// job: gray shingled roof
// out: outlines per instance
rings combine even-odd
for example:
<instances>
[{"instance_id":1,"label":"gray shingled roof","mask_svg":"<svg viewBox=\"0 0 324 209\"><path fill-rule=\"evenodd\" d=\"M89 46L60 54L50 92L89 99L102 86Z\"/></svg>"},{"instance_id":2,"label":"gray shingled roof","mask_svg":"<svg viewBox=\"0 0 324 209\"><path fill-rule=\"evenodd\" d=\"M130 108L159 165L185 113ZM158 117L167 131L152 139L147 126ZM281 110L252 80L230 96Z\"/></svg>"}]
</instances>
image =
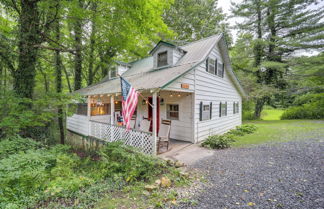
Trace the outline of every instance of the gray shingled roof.
<instances>
[{"instance_id":1,"label":"gray shingled roof","mask_svg":"<svg viewBox=\"0 0 324 209\"><path fill-rule=\"evenodd\" d=\"M162 88L185 73L198 65L205 60L207 56L215 45L222 37L222 35L215 35L210 37L193 42L179 47L187 52L178 62L176 65L168 68L153 69L153 57L151 56L131 63L131 68L124 73L123 77L130 82L135 89L140 90L157 89ZM109 80L105 79L97 84L81 89L75 92L83 95L94 95L101 94L120 93L120 78ZM238 80L235 77L234 82Z\"/></svg>"}]
</instances>

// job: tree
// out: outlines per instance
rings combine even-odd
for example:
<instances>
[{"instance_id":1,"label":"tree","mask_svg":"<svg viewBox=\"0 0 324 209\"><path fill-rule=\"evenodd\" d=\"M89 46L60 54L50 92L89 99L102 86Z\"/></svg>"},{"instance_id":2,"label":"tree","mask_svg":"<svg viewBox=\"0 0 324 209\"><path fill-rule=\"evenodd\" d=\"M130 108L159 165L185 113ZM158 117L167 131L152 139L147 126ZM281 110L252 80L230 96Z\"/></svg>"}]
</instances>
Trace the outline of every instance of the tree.
<instances>
[{"instance_id":1,"label":"tree","mask_svg":"<svg viewBox=\"0 0 324 209\"><path fill-rule=\"evenodd\" d=\"M190 41L197 40L213 35L217 33L224 33L226 38L229 45L232 43L232 39L230 35L228 25L225 21L225 15L220 8L217 8L218 0L176 0L169 10L166 10L164 14L164 20L171 29L177 33L177 40L184 41Z\"/></svg>"},{"instance_id":2,"label":"tree","mask_svg":"<svg viewBox=\"0 0 324 209\"><path fill-rule=\"evenodd\" d=\"M281 0L270 0L266 1L252 0L246 0L239 4L234 4L232 9L234 14L243 17L246 21L238 25L239 29L243 32L248 32L254 35L254 65L257 69L255 75L259 84L272 86L280 90L287 88L286 76L289 69L288 61L291 55L299 50L310 49L321 49L324 47L321 32L324 25L320 20L323 16L323 9L318 9L312 10L307 7L315 1L303 0L299 1ZM259 118L264 104L269 100L261 98L256 101L255 112L255 117Z\"/></svg>"}]
</instances>

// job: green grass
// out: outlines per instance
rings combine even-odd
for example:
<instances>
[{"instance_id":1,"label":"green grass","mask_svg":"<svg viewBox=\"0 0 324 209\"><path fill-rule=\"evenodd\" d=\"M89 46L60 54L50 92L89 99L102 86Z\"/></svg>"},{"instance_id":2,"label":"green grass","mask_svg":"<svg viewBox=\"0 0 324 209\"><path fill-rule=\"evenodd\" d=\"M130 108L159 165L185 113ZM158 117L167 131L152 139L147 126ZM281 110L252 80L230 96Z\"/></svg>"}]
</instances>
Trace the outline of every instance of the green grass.
<instances>
[{"instance_id":1,"label":"green grass","mask_svg":"<svg viewBox=\"0 0 324 209\"><path fill-rule=\"evenodd\" d=\"M269 121L263 120L265 121L250 121L245 123L249 124L250 123L256 125L258 129L254 133L236 137L236 141L231 145L234 147L242 147L256 144L276 142L284 142L304 138L306 138L301 136L307 136L307 138L317 136L320 134L324 135L324 121L306 120L277 120Z\"/></svg>"},{"instance_id":2,"label":"green grass","mask_svg":"<svg viewBox=\"0 0 324 209\"><path fill-rule=\"evenodd\" d=\"M262 110L261 119L264 120L280 120L280 118L284 111L283 109L267 109L269 108Z\"/></svg>"}]
</instances>

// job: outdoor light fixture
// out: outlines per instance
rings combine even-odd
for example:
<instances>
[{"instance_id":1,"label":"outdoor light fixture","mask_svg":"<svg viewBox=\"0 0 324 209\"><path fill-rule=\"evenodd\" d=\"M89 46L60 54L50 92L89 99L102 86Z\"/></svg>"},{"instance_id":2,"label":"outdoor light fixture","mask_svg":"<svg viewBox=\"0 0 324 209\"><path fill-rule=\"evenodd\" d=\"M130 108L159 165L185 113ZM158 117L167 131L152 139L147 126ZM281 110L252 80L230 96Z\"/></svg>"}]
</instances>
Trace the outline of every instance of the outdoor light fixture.
<instances>
[{"instance_id":1,"label":"outdoor light fixture","mask_svg":"<svg viewBox=\"0 0 324 209\"><path fill-rule=\"evenodd\" d=\"M178 98L179 97L182 95L178 94Z\"/></svg>"},{"instance_id":2,"label":"outdoor light fixture","mask_svg":"<svg viewBox=\"0 0 324 209\"><path fill-rule=\"evenodd\" d=\"M160 100L160 105L164 105L164 99L162 97Z\"/></svg>"},{"instance_id":3,"label":"outdoor light fixture","mask_svg":"<svg viewBox=\"0 0 324 209\"><path fill-rule=\"evenodd\" d=\"M118 104L118 101L115 101L115 104Z\"/></svg>"},{"instance_id":4,"label":"outdoor light fixture","mask_svg":"<svg viewBox=\"0 0 324 209\"><path fill-rule=\"evenodd\" d=\"M173 97L173 94L171 92L170 97Z\"/></svg>"}]
</instances>

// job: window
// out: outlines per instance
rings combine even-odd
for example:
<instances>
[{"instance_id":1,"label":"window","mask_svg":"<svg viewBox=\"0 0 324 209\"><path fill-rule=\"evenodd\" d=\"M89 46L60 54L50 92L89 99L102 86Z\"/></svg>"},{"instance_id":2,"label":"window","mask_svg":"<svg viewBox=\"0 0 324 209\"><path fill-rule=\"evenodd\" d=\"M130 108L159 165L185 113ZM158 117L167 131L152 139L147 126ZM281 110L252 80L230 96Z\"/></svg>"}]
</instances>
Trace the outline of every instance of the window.
<instances>
[{"instance_id":1,"label":"window","mask_svg":"<svg viewBox=\"0 0 324 209\"><path fill-rule=\"evenodd\" d=\"M201 102L200 105L200 121L206 120L210 120L212 117L212 103L208 104L203 104L203 102Z\"/></svg>"},{"instance_id":2,"label":"window","mask_svg":"<svg viewBox=\"0 0 324 209\"><path fill-rule=\"evenodd\" d=\"M219 111L219 117L226 116L227 114L227 102L224 103L220 102Z\"/></svg>"},{"instance_id":3,"label":"window","mask_svg":"<svg viewBox=\"0 0 324 209\"><path fill-rule=\"evenodd\" d=\"M159 53L158 52L157 59L157 67L165 66L168 65L167 55L167 51Z\"/></svg>"},{"instance_id":4,"label":"window","mask_svg":"<svg viewBox=\"0 0 324 209\"><path fill-rule=\"evenodd\" d=\"M233 102L233 114L239 113L239 102Z\"/></svg>"},{"instance_id":5,"label":"window","mask_svg":"<svg viewBox=\"0 0 324 209\"><path fill-rule=\"evenodd\" d=\"M110 79L117 77L117 69L115 68L114 70L113 68L110 72Z\"/></svg>"},{"instance_id":6,"label":"window","mask_svg":"<svg viewBox=\"0 0 324 209\"><path fill-rule=\"evenodd\" d=\"M88 109L87 107L87 103L78 103L77 105L76 114L79 115L86 115L87 117L87 109Z\"/></svg>"},{"instance_id":7,"label":"window","mask_svg":"<svg viewBox=\"0 0 324 209\"><path fill-rule=\"evenodd\" d=\"M224 64L218 62L217 65L217 75L221 77L224 77Z\"/></svg>"},{"instance_id":8,"label":"window","mask_svg":"<svg viewBox=\"0 0 324 209\"><path fill-rule=\"evenodd\" d=\"M110 104L106 103L104 104L91 104L91 116L102 115L109 115L110 113Z\"/></svg>"},{"instance_id":9,"label":"window","mask_svg":"<svg viewBox=\"0 0 324 209\"><path fill-rule=\"evenodd\" d=\"M167 119L172 120L179 120L179 105L177 104L168 104L167 107Z\"/></svg>"},{"instance_id":10,"label":"window","mask_svg":"<svg viewBox=\"0 0 324 209\"><path fill-rule=\"evenodd\" d=\"M206 61L206 71L212 74L216 74L215 66L215 62L216 63L214 59L208 58Z\"/></svg>"}]
</instances>

